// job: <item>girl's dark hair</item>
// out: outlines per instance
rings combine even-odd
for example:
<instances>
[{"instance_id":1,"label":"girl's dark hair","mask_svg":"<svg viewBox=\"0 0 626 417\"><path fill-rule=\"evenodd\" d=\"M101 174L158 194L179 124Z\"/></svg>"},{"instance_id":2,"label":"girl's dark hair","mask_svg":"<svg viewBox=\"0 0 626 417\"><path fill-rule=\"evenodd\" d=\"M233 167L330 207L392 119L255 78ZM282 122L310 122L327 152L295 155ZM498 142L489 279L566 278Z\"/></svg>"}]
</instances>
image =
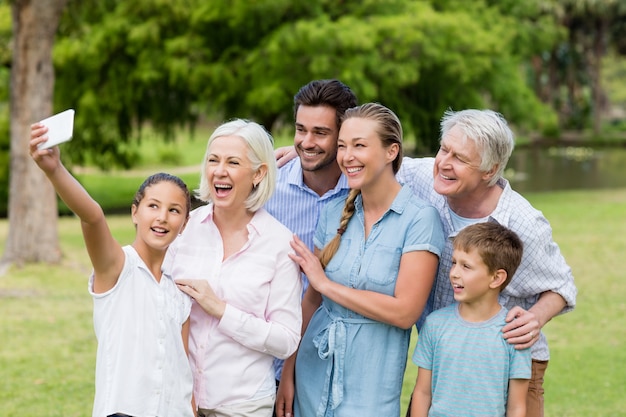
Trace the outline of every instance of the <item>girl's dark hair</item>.
<instances>
[{"instance_id":1,"label":"girl's dark hair","mask_svg":"<svg viewBox=\"0 0 626 417\"><path fill-rule=\"evenodd\" d=\"M161 172L152 175L145 179L135 194L131 205L139 206L139 204L144 198L146 189L151 186L163 182L170 182L178 186L183 192L186 198L186 214L188 217L191 207L191 197L189 189L183 180L176 176L166 173Z\"/></svg>"}]
</instances>

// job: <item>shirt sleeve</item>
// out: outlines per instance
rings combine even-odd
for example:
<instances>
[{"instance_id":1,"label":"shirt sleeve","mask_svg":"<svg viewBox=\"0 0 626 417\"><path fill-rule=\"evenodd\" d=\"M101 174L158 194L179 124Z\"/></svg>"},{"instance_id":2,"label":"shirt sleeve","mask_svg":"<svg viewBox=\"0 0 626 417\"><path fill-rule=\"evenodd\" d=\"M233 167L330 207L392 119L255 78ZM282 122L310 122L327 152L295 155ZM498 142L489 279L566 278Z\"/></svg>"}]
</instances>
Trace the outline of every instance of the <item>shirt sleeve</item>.
<instances>
[{"instance_id":1,"label":"shirt sleeve","mask_svg":"<svg viewBox=\"0 0 626 417\"><path fill-rule=\"evenodd\" d=\"M518 350L511 346L509 348L510 360L510 364L509 379L531 379L532 369L531 350L529 349Z\"/></svg>"},{"instance_id":2,"label":"shirt sleeve","mask_svg":"<svg viewBox=\"0 0 626 417\"><path fill-rule=\"evenodd\" d=\"M419 333L416 347L412 356L412 360L415 365L424 369L431 370L433 369L433 356L432 331L430 327L431 321L427 317L424 325Z\"/></svg>"},{"instance_id":3,"label":"shirt sleeve","mask_svg":"<svg viewBox=\"0 0 626 417\"><path fill-rule=\"evenodd\" d=\"M330 202L321 210L319 218L314 237L314 247L322 250L327 243L326 234L326 230L328 219L328 213L331 206L335 204L334 202Z\"/></svg>"},{"instance_id":4,"label":"shirt sleeve","mask_svg":"<svg viewBox=\"0 0 626 417\"><path fill-rule=\"evenodd\" d=\"M395 178L402 184L406 184L418 197L426 201L430 201L434 192L433 185L433 174L434 158L429 157L417 158L404 157L400 168Z\"/></svg>"},{"instance_id":5,"label":"shirt sleeve","mask_svg":"<svg viewBox=\"0 0 626 417\"><path fill-rule=\"evenodd\" d=\"M444 232L438 211L434 207L427 205L420 210L419 214L413 221L408 231L407 242L408 244L403 247L403 254L412 251L427 251L432 253L441 258L445 244Z\"/></svg>"},{"instance_id":6,"label":"shirt sleeve","mask_svg":"<svg viewBox=\"0 0 626 417\"><path fill-rule=\"evenodd\" d=\"M301 303L302 284L298 265L287 256L287 250L280 252L279 260L276 266L275 273L270 285L270 291L265 312L265 317L258 317L243 311L228 303L224 314L219 323L219 329L242 345L254 350L269 354L280 359L285 359L295 352L300 340L302 320Z\"/></svg>"},{"instance_id":7,"label":"shirt sleeve","mask_svg":"<svg viewBox=\"0 0 626 417\"><path fill-rule=\"evenodd\" d=\"M566 302L566 306L561 313L565 313L575 308L577 291L571 269L560 252L559 246L553 241L552 230L548 221L539 210L533 210L525 217L522 213L514 219L511 228L517 232L524 243L524 252L520 267L512 279L511 283L504 291L503 295L509 295L513 298L524 299L532 298L534 304L542 292L551 291L561 295Z\"/></svg>"}]
</instances>

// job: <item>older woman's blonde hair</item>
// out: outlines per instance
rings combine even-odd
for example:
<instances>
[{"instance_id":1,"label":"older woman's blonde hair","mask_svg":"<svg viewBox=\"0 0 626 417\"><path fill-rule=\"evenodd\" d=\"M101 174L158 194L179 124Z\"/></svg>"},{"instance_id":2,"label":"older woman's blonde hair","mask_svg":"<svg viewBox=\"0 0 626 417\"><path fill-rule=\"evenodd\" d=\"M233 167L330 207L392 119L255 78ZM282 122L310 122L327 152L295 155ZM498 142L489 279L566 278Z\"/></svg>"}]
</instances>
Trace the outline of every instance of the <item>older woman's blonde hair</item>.
<instances>
[{"instance_id":1,"label":"older woman's blonde hair","mask_svg":"<svg viewBox=\"0 0 626 417\"><path fill-rule=\"evenodd\" d=\"M195 191L195 195L200 201L211 203L210 185L206 174L206 166L209 154L209 149L212 143L216 138L228 136L236 136L241 138L246 142L248 149L247 155L255 172L264 165L268 168L266 174L262 179L252 190L245 202L246 209L254 212L261 208L268 201L275 189L277 167L275 160L272 137L263 126L255 122L243 119L235 119L218 126L208 140L201 170L200 187Z\"/></svg>"}]
</instances>

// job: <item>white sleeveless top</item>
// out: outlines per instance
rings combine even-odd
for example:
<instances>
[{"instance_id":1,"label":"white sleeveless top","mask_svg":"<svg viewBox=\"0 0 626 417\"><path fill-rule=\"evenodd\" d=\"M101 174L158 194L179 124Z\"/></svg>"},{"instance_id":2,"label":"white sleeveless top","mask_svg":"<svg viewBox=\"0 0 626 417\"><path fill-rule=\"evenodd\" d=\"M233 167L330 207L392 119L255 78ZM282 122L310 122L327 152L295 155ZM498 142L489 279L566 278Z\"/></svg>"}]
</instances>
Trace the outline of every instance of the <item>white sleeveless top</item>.
<instances>
[{"instance_id":1,"label":"white sleeveless top","mask_svg":"<svg viewBox=\"0 0 626 417\"><path fill-rule=\"evenodd\" d=\"M177 288L172 278L164 274L158 283L132 246L125 246L126 261L115 287L104 293L97 294L93 292L93 273L89 281L89 289L94 301L94 328L98 343L96 363L96 387L93 411L93 417L104 417L117 412L134 416L193 417L191 405L192 379L190 366L185 352L181 334L182 326L189 316L191 307L190 299Z\"/></svg>"}]
</instances>

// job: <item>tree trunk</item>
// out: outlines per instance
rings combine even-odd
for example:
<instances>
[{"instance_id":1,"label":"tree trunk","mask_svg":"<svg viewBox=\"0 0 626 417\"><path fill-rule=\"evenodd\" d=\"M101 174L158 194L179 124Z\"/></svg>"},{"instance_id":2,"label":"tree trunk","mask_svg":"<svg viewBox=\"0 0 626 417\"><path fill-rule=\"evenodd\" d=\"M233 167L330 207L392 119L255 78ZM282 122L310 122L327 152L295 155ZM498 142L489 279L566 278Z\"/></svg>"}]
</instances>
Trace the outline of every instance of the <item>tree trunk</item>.
<instances>
[{"instance_id":1,"label":"tree trunk","mask_svg":"<svg viewBox=\"0 0 626 417\"><path fill-rule=\"evenodd\" d=\"M602 117L606 109L606 103L605 96L602 84L601 72L602 68L602 60L606 54L609 33L609 23L606 18L599 17L596 26L596 35L592 40L591 44L590 59L591 63L590 68L591 88L593 107L593 132L596 137L600 135L602 128Z\"/></svg>"},{"instance_id":2,"label":"tree trunk","mask_svg":"<svg viewBox=\"0 0 626 417\"><path fill-rule=\"evenodd\" d=\"M0 271L11 264L21 265L27 262L58 262L61 258L57 225L58 216L56 194L44 175L31 159L29 153L30 125L35 122L51 115L54 83L54 73L52 61L52 49L61 14L68 0L13 0L12 5L13 47L10 93L10 153L11 157L8 213L9 223L8 237Z\"/></svg>"}]
</instances>

